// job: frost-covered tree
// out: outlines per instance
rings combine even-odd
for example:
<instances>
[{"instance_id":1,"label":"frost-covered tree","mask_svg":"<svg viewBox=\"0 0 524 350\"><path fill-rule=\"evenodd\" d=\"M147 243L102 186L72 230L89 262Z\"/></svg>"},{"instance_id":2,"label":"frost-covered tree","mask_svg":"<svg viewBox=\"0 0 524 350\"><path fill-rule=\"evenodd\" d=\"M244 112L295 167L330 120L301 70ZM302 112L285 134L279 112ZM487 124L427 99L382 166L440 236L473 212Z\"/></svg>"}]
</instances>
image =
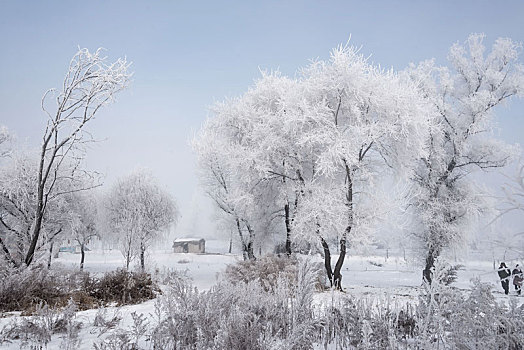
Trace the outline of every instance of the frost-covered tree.
<instances>
[{"instance_id":1,"label":"frost-covered tree","mask_svg":"<svg viewBox=\"0 0 524 350\"><path fill-rule=\"evenodd\" d=\"M278 238L284 235L287 255L291 254L291 243L293 224L297 214L298 204L304 194L303 190L305 178L310 178L314 161L312 152L301 149L299 143L302 131L297 125L304 115L302 85L298 80L285 77L278 72L263 74L253 87L240 97L217 104L213 109L214 116L207 121L193 144L199 159L199 166L202 183L208 195L212 198L232 232L236 232L246 259L254 259L253 246L256 240L260 242L266 239L268 234Z\"/></svg>"},{"instance_id":2,"label":"frost-covered tree","mask_svg":"<svg viewBox=\"0 0 524 350\"><path fill-rule=\"evenodd\" d=\"M249 91L242 98L247 101L253 118L249 138L252 144L250 152L253 159L253 165L260 180L259 185L264 188L264 197L261 202L266 204L266 221L271 223L271 231L279 234L285 231L285 250L288 256L292 251L293 229L299 205L304 195L304 183L312 176L315 152L301 148L300 143L303 130L300 129L300 120L304 117L305 107L303 90L304 86L299 79L291 79L282 75L278 72L264 73L253 89ZM306 113L314 112L309 108ZM272 200L271 206L267 203Z\"/></svg>"},{"instance_id":3,"label":"frost-covered tree","mask_svg":"<svg viewBox=\"0 0 524 350\"><path fill-rule=\"evenodd\" d=\"M232 227L238 234L240 243L245 259L255 259L254 248L256 234L255 227L255 222L256 199L252 191L252 182L249 176L250 169L247 165L235 162L234 150L221 139L218 132L208 129L201 133L201 142L194 146L199 154L200 178L207 194L214 202L223 218L226 227ZM211 132L215 136L210 136Z\"/></svg>"},{"instance_id":4,"label":"frost-covered tree","mask_svg":"<svg viewBox=\"0 0 524 350\"><path fill-rule=\"evenodd\" d=\"M266 86L264 81L258 83L257 87L240 97L216 105L213 110L215 117L208 120L193 143L198 158L201 182L208 196L213 200L227 227L237 233L245 259L255 259L254 246L256 238L261 239L260 235L271 221L271 214L275 212L277 192L274 182L270 181L261 153L264 148L260 143L262 138L273 136L260 132L265 126L265 119L271 106L270 98L260 91L262 86Z\"/></svg>"},{"instance_id":5,"label":"frost-covered tree","mask_svg":"<svg viewBox=\"0 0 524 350\"><path fill-rule=\"evenodd\" d=\"M0 125L0 159L8 155L10 151L10 146L9 144L12 139L12 136L8 129L4 126Z\"/></svg>"},{"instance_id":6,"label":"frost-covered tree","mask_svg":"<svg viewBox=\"0 0 524 350\"><path fill-rule=\"evenodd\" d=\"M0 246L4 259L15 266L19 266L23 263L27 252L31 244L31 233L35 224L35 213L37 202L37 167L36 156L15 152L8 160L0 170ZM47 199L46 212L42 219L41 238L35 249L34 257L42 257L44 250L49 250L49 264L54 243L67 233L70 203L66 198L81 189L92 187L92 179L84 173L70 172L71 166L65 163L62 168L57 171L55 181Z\"/></svg>"},{"instance_id":7,"label":"frost-covered tree","mask_svg":"<svg viewBox=\"0 0 524 350\"><path fill-rule=\"evenodd\" d=\"M317 244L321 243L325 253L327 275L334 286L340 287L341 273L348 237L355 242L367 235L363 227L376 216L374 211L366 211L364 203L369 202L369 209L377 205L373 195L373 181L378 165L386 164L399 173L408 171L413 160L424 155L427 120L424 116L425 103L420 99L415 87L409 80L371 65L353 48L341 47L332 52L331 60L314 62L296 79L284 78L277 73L264 75L253 88L240 97L221 104L215 109L215 115L205 126L197 143L206 186L211 196L222 210L242 222L256 223L268 218L267 213L282 213L289 248L291 236ZM340 255L333 271L328 242L334 239L340 240ZM362 205L357 214L355 202Z\"/></svg>"},{"instance_id":8,"label":"frost-covered tree","mask_svg":"<svg viewBox=\"0 0 524 350\"><path fill-rule=\"evenodd\" d=\"M96 197L90 192L75 192L63 197L67 204L67 211L65 214L69 236L79 245L81 254L80 265L81 271L84 267L86 245L93 239L100 236L98 226L98 214Z\"/></svg>"},{"instance_id":9,"label":"frost-covered tree","mask_svg":"<svg viewBox=\"0 0 524 350\"><path fill-rule=\"evenodd\" d=\"M159 239L161 234L171 225L176 224L178 212L175 202L171 195L159 186L150 173L140 170L118 180L113 186L107 195L105 201L105 218L114 240L118 243L126 261L126 269L135 257L139 255L141 268L145 269L145 253L153 241Z\"/></svg>"},{"instance_id":10,"label":"frost-covered tree","mask_svg":"<svg viewBox=\"0 0 524 350\"><path fill-rule=\"evenodd\" d=\"M497 232L496 236L490 237L490 244L493 248L497 247L503 249L504 253L504 261L507 252L517 253L520 257L524 255L524 231L522 227L513 228L509 229L500 224L509 216L514 218L524 212L524 164L520 161L516 164L516 168L504 175L506 179L501 188L502 192L502 196L495 197L498 201L497 208L497 214L494 219L490 222L491 230Z\"/></svg>"},{"instance_id":11,"label":"frost-covered tree","mask_svg":"<svg viewBox=\"0 0 524 350\"><path fill-rule=\"evenodd\" d=\"M20 266L23 262L25 257L25 253L30 241L31 226L34 219L33 208L34 210L36 180L34 175L36 170L32 160L22 156L15 155L11 160L0 169L0 237L0 243L4 259L14 266Z\"/></svg>"},{"instance_id":12,"label":"frost-covered tree","mask_svg":"<svg viewBox=\"0 0 524 350\"><path fill-rule=\"evenodd\" d=\"M401 176L408 174L415 159L426 156L425 140L427 128L426 107L412 83L391 71L385 71L371 64L353 47L340 47L332 51L330 61L316 61L303 71L304 112L299 114L297 126L301 131L300 148L315 151L311 180L306 186L305 206L300 210L300 233L320 241L325 255L325 265L329 279L336 288L341 288L341 270L349 242L357 243L370 235L369 226L376 220L380 204L375 193L375 181L378 175L388 169ZM340 253L333 270L331 266L328 242L333 235L340 241Z\"/></svg>"},{"instance_id":13,"label":"frost-covered tree","mask_svg":"<svg viewBox=\"0 0 524 350\"><path fill-rule=\"evenodd\" d=\"M507 180L502 187L502 190L504 195L501 201L499 211L498 218L511 212L517 211L524 212L524 165L520 161L514 174L510 175L506 175Z\"/></svg>"},{"instance_id":14,"label":"frost-covered tree","mask_svg":"<svg viewBox=\"0 0 524 350\"><path fill-rule=\"evenodd\" d=\"M77 160L81 155L85 143L93 140L91 135L84 128L94 119L100 109L114 100L114 95L127 86L130 78L128 71L129 65L125 59L119 59L113 63L108 63L99 48L94 54L85 49L81 49L72 58L61 89L57 90L53 89L47 91L42 98L42 108L48 118L40 149L36 177L36 195L34 209L34 223L31 229L31 242L25 254L25 264L29 265L33 260L35 251L41 235L41 231L49 200L53 195L58 174L69 161L75 151ZM79 169L76 165L70 169L72 173Z\"/></svg>"},{"instance_id":15,"label":"frost-covered tree","mask_svg":"<svg viewBox=\"0 0 524 350\"><path fill-rule=\"evenodd\" d=\"M493 125L494 108L514 96L522 95L524 84L524 71L518 59L522 46L509 39L500 38L495 41L490 52L485 53L484 34L471 34L464 44L454 44L451 48L448 57L452 68L435 66L434 61L424 61L417 66L413 65L407 71L418 85L422 94L434 107L434 112L427 115L433 119L429 135L429 155L420 161L415 173L414 180L418 190L413 202L416 215L420 220L420 226L416 233L425 251L425 266L423 274L425 280L431 281L431 270L435 260L444 249L463 240L476 216L486 208L481 193L470 175L477 170L486 170L505 166L515 152L514 148L494 138L492 133Z\"/></svg>"}]
</instances>

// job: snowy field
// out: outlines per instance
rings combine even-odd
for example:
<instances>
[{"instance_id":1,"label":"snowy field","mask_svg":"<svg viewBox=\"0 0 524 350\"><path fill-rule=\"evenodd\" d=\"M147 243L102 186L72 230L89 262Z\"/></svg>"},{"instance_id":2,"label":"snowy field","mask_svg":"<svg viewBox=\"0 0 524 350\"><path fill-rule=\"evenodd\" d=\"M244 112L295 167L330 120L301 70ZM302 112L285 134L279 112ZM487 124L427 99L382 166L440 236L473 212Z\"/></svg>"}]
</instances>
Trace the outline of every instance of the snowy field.
<instances>
[{"instance_id":1,"label":"snowy field","mask_svg":"<svg viewBox=\"0 0 524 350\"><path fill-rule=\"evenodd\" d=\"M367 299L371 302L378 300L385 300L391 305L417 302L417 296L421 287L421 269L405 262L403 258L395 257L386 258L378 256L348 256L345 261L343 275L343 285L347 293L356 297ZM217 282L228 264L234 263L242 259L240 255L215 253L205 254L194 254L174 253L169 250L156 250L149 255L149 262L152 273L160 273L168 269L185 272L192 280L195 287L201 290L207 290ZM467 293L470 286L470 278L478 278L493 285L496 297L500 301L508 302L514 295L506 296L502 293L492 262L486 261L459 262L464 265L464 269L459 272L458 281L453 285ZM124 261L119 251L115 250L87 252L85 269L91 273L103 273L123 266ZM79 311L76 317L83 325L80 335L81 342L78 349L93 349L93 343L105 338L113 331L92 326L98 310ZM155 300L151 300L141 304L119 307L107 307L104 311L107 318L118 316L122 320L118 327L124 329L132 326L132 312L150 316L154 314ZM78 269L79 254L62 253L53 263ZM317 294L317 300L320 302L336 298L338 293L328 292ZM14 318L21 317L11 312L0 319L0 329ZM57 334L48 346L48 349L62 348L62 340ZM4 349L20 349L20 344L16 341L10 344L2 344ZM143 348L149 348L150 344L143 340ZM524 298L516 298L520 305Z\"/></svg>"}]
</instances>

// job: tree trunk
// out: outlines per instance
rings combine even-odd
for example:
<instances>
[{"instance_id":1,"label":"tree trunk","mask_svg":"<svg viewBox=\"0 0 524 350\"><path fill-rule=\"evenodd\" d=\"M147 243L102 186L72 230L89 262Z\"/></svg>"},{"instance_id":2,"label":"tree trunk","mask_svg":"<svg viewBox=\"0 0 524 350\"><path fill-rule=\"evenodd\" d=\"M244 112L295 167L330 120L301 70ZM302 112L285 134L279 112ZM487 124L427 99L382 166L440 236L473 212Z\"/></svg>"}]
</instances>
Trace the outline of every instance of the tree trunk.
<instances>
[{"instance_id":1,"label":"tree trunk","mask_svg":"<svg viewBox=\"0 0 524 350\"><path fill-rule=\"evenodd\" d=\"M16 267L18 267L19 266L15 260L14 260L9 251L7 247L0 236L0 246L1 246L4 253L5 259L11 264Z\"/></svg>"},{"instance_id":2,"label":"tree trunk","mask_svg":"<svg viewBox=\"0 0 524 350\"><path fill-rule=\"evenodd\" d=\"M85 256L85 247L83 243L81 244L80 245L81 253L80 270L83 270L84 266Z\"/></svg>"},{"instance_id":3,"label":"tree trunk","mask_svg":"<svg viewBox=\"0 0 524 350\"><path fill-rule=\"evenodd\" d=\"M140 260L141 268L142 272L145 271L145 246L142 242L140 245Z\"/></svg>"},{"instance_id":4,"label":"tree trunk","mask_svg":"<svg viewBox=\"0 0 524 350\"><path fill-rule=\"evenodd\" d=\"M333 286L338 290L342 290L342 277L341 270L345 259L347 238L349 236L352 229L353 221L353 189L352 174L351 170L346 162L345 164L347 185L346 201L346 205L348 208L348 225L345 230L340 240L340 251L339 256L337 260L333 274Z\"/></svg>"},{"instance_id":5,"label":"tree trunk","mask_svg":"<svg viewBox=\"0 0 524 350\"><path fill-rule=\"evenodd\" d=\"M31 242L25 258L25 263L28 267L33 260L35 251L40 234L44 212L44 189L45 183L47 179L47 175L52 164L54 160L54 154L51 158L47 167L46 174L44 177L44 167L47 145L51 137L52 136L48 136L44 141L41 151L39 165L37 181L38 185L37 190L37 207L35 211L35 219L32 236L31 237Z\"/></svg>"},{"instance_id":6,"label":"tree trunk","mask_svg":"<svg viewBox=\"0 0 524 350\"><path fill-rule=\"evenodd\" d=\"M248 240L246 244L244 235L242 232L240 221L237 217L236 221L237 227L241 241L242 245L243 252L243 256L244 260L256 260L254 253L253 241L254 237L254 233L250 226L244 222L245 225L249 233Z\"/></svg>"},{"instance_id":7,"label":"tree trunk","mask_svg":"<svg viewBox=\"0 0 524 350\"><path fill-rule=\"evenodd\" d=\"M251 260L256 260L256 258L254 254L253 243L254 242L249 242L247 245L246 251L248 259Z\"/></svg>"},{"instance_id":8,"label":"tree trunk","mask_svg":"<svg viewBox=\"0 0 524 350\"><path fill-rule=\"evenodd\" d=\"M346 251L347 236L348 236L351 230L351 226L348 226L342 237L340 241L340 252L339 257L336 263L335 268L333 275L333 281L334 287L338 290L342 290L342 283L341 285L342 277L341 270L345 259Z\"/></svg>"},{"instance_id":9,"label":"tree trunk","mask_svg":"<svg viewBox=\"0 0 524 350\"><path fill-rule=\"evenodd\" d=\"M285 216L286 236L286 246L285 244L286 253L289 257L291 254L291 229L290 216L290 212L289 203L286 203L284 207Z\"/></svg>"},{"instance_id":10,"label":"tree trunk","mask_svg":"<svg viewBox=\"0 0 524 350\"><path fill-rule=\"evenodd\" d=\"M432 283L432 271L436 259L439 255L439 251L438 250L434 248L430 248L428 252L428 254L426 258L426 263L425 268L423 271L423 280L430 284Z\"/></svg>"},{"instance_id":11,"label":"tree trunk","mask_svg":"<svg viewBox=\"0 0 524 350\"><path fill-rule=\"evenodd\" d=\"M239 234L240 240L242 247L242 252L244 260L249 260L248 251L248 247L246 243L245 244L244 236L242 232L240 221L237 217L235 220L236 220L237 229Z\"/></svg>"},{"instance_id":12,"label":"tree trunk","mask_svg":"<svg viewBox=\"0 0 524 350\"><path fill-rule=\"evenodd\" d=\"M247 250L248 258L251 260L256 260L256 258L254 254L254 242L255 234L253 229L251 228L249 224L245 222L245 225L248 231L249 235L249 239L247 247L249 249Z\"/></svg>"},{"instance_id":13,"label":"tree trunk","mask_svg":"<svg viewBox=\"0 0 524 350\"><path fill-rule=\"evenodd\" d=\"M51 242L50 244L48 260L47 264L47 268L49 269L51 268L52 254L53 250L54 242Z\"/></svg>"},{"instance_id":14,"label":"tree trunk","mask_svg":"<svg viewBox=\"0 0 524 350\"><path fill-rule=\"evenodd\" d=\"M131 254L130 247L129 249L126 253L126 271L130 270L129 269L129 267L131 259Z\"/></svg>"},{"instance_id":15,"label":"tree trunk","mask_svg":"<svg viewBox=\"0 0 524 350\"><path fill-rule=\"evenodd\" d=\"M250 260L256 260L256 258L254 254L253 243L251 242L246 243L248 244L243 243L242 245L243 249L243 257L245 261Z\"/></svg>"},{"instance_id":16,"label":"tree trunk","mask_svg":"<svg viewBox=\"0 0 524 350\"><path fill-rule=\"evenodd\" d=\"M33 260L36 247L38 240L40 234L43 216L42 210L43 206L42 200L39 198L38 203L38 207L36 211L35 223L34 226L30 245L25 258L25 263L28 267ZM39 196L40 198L40 188L39 190ZM43 197L43 192L42 195Z\"/></svg>"},{"instance_id":17,"label":"tree trunk","mask_svg":"<svg viewBox=\"0 0 524 350\"><path fill-rule=\"evenodd\" d=\"M320 237L322 248L323 246L324 254L324 264L327 276L330 283L330 285L332 288L334 283L333 278L333 274L331 264L331 256L328 244L327 243L322 237Z\"/></svg>"}]
</instances>

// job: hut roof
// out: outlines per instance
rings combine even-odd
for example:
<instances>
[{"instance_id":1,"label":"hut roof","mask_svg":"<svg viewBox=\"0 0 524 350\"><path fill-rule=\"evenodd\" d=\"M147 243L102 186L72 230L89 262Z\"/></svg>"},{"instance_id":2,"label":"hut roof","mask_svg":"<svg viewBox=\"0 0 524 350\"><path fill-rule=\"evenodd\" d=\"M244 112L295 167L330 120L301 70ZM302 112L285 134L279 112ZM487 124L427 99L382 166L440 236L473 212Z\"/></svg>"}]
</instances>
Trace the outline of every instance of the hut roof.
<instances>
[{"instance_id":1,"label":"hut roof","mask_svg":"<svg viewBox=\"0 0 524 350\"><path fill-rule=\"evenodd\" d=\"M197 242L204 241L204 239L202 238L178 238L174 240L174 243L180 243L193 242Z\"/></svg>"}]
</instances>

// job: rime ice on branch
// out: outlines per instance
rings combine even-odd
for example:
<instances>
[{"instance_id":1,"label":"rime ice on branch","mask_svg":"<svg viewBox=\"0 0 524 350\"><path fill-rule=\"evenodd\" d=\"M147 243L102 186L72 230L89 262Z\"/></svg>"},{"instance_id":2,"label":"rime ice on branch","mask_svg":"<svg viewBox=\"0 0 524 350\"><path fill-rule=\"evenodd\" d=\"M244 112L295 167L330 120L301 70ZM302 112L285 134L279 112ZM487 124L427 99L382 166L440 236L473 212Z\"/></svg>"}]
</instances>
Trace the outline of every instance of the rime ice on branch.
<instances>
[{"instance_id":1,"label":"rime ice on branch","mask_svg":"<svg viewBox=\"0 0 524 350\"><path fill-rule=\"evenodd\" d=\"M509 39L500 38L495 41L490 52L485 54L484 35L474 34L469 36L464 45L456 44L451 47L448 57L452 67L437 67L433 61L425 61L416 66L412 65L407 71L427 101L433 105L433 112L428 114L432 122L429 135L429 157L421 159L415 171L414 182L418 190L413 202L416 212L416 217L421 220L416 235L426 252L426 263L423 275L425 280L431 282L431 271L435 260L444 249L463 240L471 227L472 220L487 208L483 195L474 184L470 174L477 170L487 170L505 166L516 152L516 147L510 146L494 138L492 133L494 108L514 96L522 95L524 86L524 70L518 59L522 46Z\"/></svg>"},{"instance_id":2,"label":"rime ice on branch","mask_svg":"<svg viewBox=\"0 0 524 350\"><path fill-rule=\"evenodd\" d=\"M108 63L107 58L102 55L101 48L92 53L85 49L81 49L74 56L71 61L62 86L60 90L54 89L48 90L42 99L42 108L48 118L41 145L36 182L36 189L35 219L31 231L30 244L25 255L25 264L29 265L33 261L35 250L39 241L43 221L48 203L54 192L58 172L72 159L81 159L83 148L86 142L94 141L92 136L85 130L85 126L92 121L102 107L112 102L116 94L127 86L131 75L128 70L130 64L124 59L119 59L113 63ZM73 178L78 168L78 164L74 165L69 169Z\"/></svg>"},{"instance_id":3,"label":"rime ice on branch","mask_svg":"<svg viewBox=\"0 0 524 350\"><path fill-rule=\"evenodd\" d=\"M238 233L246 258L254 258L252 247L255 238L262 240L265 232L285 231L289 254L291 237L323 247L327 277L334 287L341 288L341 271L348 243L362 241L369 233L366 229L375 218L373 211L366 210L377 204L373 192L373 179L385 165L394 172L404 174L415 160L426 155L425 141L428 127L425 109L427 104L420 98L415 85L408 79L372 65L353 47L340 47L333 50L329 61L318 61L303 69L299 78L293 79L283 77L278 73L264 74L255 86L239 98L229 100L215 106L213 118L209 119L194 143L199 158L202 182L208 193L231 226ZM331 266L329 242L335 239L340 241L340 255L333 270Z\"/></svg>"}]
</instances>

